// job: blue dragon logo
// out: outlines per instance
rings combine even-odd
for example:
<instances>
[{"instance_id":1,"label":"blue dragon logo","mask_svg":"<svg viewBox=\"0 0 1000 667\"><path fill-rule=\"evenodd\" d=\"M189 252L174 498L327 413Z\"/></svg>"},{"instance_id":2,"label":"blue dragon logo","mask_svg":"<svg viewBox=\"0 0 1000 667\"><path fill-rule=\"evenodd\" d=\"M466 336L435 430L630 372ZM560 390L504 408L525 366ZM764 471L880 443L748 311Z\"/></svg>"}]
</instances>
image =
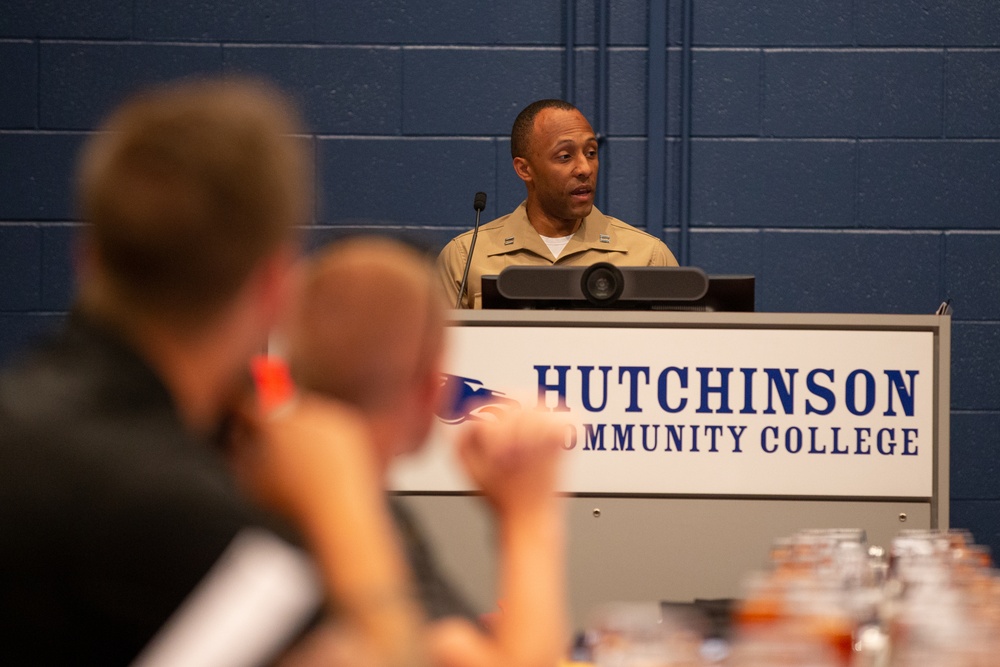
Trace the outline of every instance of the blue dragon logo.
<instances>
[{"instance_id":1,"label":"blue dragon logo","mask_svg":"<svg viewBox=\"0 0 1000 667\"><path fill-rule=\"evenodd\" d=\"M441 381L444 392L451 400L444 403L437 413L438 419L448 424L458 424L468 421L492 421L497 419L505 412L511 409L520 407L520 403L502 393L485 387L480 380L449 374L441 374Z\"/></svg>"}]
</instances>

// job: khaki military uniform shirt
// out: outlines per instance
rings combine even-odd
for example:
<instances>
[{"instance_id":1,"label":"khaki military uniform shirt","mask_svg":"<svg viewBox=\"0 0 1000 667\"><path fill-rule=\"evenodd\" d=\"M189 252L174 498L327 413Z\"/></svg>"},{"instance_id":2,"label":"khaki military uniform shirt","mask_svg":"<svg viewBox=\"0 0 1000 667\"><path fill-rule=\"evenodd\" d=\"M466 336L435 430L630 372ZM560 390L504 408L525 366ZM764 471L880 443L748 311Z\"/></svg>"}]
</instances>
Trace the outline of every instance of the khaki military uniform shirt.
<instances>
[{"instance_id":1,"label":"khaki military uniform shirt","mask_svg":"<svg viewBox=\"0 0 1000 667\"><path fill-rule=\"evenodd\" d=\"M541 237L528 221L524 202L516 210L480 227L469 272L466 294L462 305L466 308L481 308L482 276L497 275L507 266L586 266L603 261L619 266L678 266L677 260L661 240L618 219L602 214L595 206L556 260ZM454 306L458 294L473 232L469 231L451 240L440 253L437 264L439 273L449 305Z\"/></svg>"}]
</instances>

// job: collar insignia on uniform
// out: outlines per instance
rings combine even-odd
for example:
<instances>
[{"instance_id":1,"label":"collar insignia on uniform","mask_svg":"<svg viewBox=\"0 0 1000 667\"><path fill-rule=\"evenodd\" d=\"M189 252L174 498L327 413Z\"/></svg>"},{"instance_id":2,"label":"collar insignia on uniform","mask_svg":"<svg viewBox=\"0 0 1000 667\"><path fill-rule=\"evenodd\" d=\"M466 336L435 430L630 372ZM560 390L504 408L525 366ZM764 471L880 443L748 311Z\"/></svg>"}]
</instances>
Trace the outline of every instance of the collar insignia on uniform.
<instances>
[{"instance_id":1,"label":"collar insignia on uniform","mask_svg":"<svg viewBox=\"0 0 1000 667\"><path fill-rule=\"evenodd\" d=\"M599 237L599 241L602 243L610 243L611 239L610 235L606 234L600 234Z\"/></svg>"},{"instance_id":2,"label":"collar insignia on uniform","mask_svg":"<svg viewBox=\"0 0 1000 667\"><path fill-rule=\"evenodd\" d=\"M512 235L512 237L508 237L504 239L504 245L506 246L513 245L515 239Z\"/></svg>"}]
</instances>

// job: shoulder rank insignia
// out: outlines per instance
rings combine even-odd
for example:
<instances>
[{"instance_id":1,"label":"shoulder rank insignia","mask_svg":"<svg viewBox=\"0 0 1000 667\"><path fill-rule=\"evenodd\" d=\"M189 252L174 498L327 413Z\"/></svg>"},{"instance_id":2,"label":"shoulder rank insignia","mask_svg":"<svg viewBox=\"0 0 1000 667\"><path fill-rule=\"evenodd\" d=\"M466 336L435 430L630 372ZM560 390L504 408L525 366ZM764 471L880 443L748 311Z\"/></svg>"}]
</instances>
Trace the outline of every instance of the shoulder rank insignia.
<instances>
[{"instance_id":1,"label":"shoulder rank insignia","mask_svg":"<svg viewBox=\"0 0 1000 667\"><path fill-rule=\"evenodd\" d=\"M602 243L610 243L611 239L610 235L606 234L600 234L599 237L599 241Z\"/></svg>"},{"instance_id":2,"label":"shoulder rank insignia","mask_svg":"<svg viewBox=\"0 0 1000 667\"><path fill-rule=\"evenodd\" d=\"M512 235L511 237L506 237L504 240L504 245L506 246L513 245L515 239Z\"/></svg>"}]
</instances>

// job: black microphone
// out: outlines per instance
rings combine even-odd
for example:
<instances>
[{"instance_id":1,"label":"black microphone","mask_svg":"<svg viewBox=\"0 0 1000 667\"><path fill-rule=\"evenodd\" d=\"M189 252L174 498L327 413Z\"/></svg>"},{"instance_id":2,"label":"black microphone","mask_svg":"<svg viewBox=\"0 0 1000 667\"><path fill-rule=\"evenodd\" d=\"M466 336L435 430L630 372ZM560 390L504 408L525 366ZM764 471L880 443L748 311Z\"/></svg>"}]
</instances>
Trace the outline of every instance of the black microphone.
<instances>
[{"instance_id":1,"label":"black microphone","mask_svg":"<svg viewBox=\"0 0 1000 667\"><path fill-rule=\"evenodd\" d=\"M476 192L474 200L474 208L476 212L475 222L472 239L470 244L469 253L465 265L462 279L455 306L456 309L461 308L462 297L466 290L468 275L478 234L480 219L480 214L485 208L487 196L485 192Z\"/></svg>"}]
</instances>

